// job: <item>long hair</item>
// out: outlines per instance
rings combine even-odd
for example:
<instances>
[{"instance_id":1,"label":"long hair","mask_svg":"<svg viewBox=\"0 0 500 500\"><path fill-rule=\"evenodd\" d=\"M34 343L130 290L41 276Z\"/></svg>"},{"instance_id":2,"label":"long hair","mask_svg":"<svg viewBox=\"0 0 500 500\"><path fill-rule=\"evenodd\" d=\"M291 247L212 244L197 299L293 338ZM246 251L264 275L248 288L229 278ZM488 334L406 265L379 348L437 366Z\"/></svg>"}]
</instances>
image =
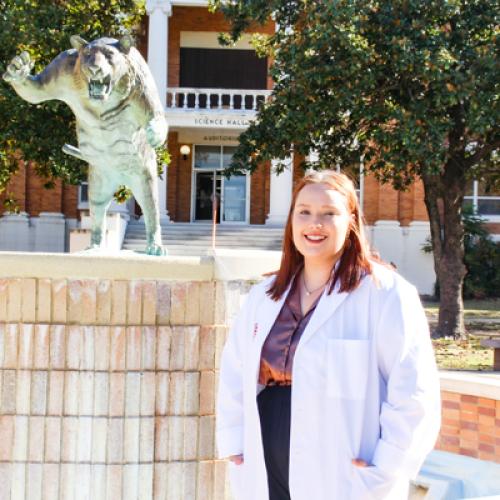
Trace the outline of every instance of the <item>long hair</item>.
<instances>
[{"instance_id":1,"label":"long hair","mask_svg":"<svg viewBox=\"0 0 500 500\"><path fill-rule=\"evenodd\" d=\"M355 289L366 274L371 274L372 270L371 260L373 260L365 234L354 184L346 175L329 170L324 170L306 175L297 185L293 192L292 199L284 232L281 263L275 279L266 293L274 300L278 300L287 289L294 276L303 265L304 259L295 246L293 241L292 224L293 214L298 193L306 186L312 184L324 184L343 195L346 200L347 210L353 215L338 265L328 290L329 295L339 281L340 285L339 292L349 292Z\"/></svg>"}]
</instances>

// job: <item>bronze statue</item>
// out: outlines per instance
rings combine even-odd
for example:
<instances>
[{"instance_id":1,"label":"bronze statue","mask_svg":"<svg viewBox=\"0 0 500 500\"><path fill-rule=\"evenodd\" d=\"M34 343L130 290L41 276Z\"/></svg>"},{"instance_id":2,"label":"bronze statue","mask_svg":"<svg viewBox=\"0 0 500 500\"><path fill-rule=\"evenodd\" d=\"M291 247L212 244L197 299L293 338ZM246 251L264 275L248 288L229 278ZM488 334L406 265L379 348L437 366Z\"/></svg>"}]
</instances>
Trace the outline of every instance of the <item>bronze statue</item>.
<instances>
[{"instance_id":1,"label":"bronze statue","mask_svg":"<svg viewBox=\"0 0 500 500\"><path fill-rule=\"evenodd\" d=\"M131 36L124 36L119 40L108 38L100 38L89 43L79 36L71 36L72 49L62 52L41 72L34 76L30 75L33 64L28 53L24 52L12 60L3 76L23 99L33 104L54 99L62 100L71 108L76 118L78 148L67 144L63 148L64 152L89 163L89 206L92 223L91 232L91 249L100 247L105 230L106 212L114 194L120 185L128 186L142 209L145 221L147 242L146 254L163 255L159 217L157 169L155 148L163 144L167 135L167 125L163 109L154 80L145 60L135 48Z\"/></svg>"}]
</instances>

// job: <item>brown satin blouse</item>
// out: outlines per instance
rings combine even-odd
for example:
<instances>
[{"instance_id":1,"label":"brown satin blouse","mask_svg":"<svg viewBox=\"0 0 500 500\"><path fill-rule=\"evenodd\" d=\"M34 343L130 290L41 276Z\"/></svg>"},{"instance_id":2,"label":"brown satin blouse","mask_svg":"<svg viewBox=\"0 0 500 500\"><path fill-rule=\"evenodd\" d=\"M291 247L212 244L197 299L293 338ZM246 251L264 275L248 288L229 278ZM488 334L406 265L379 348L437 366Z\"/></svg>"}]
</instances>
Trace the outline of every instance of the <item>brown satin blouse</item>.
<instances>
[{"instance_id":1,"label":"brown satin blouse","mask_svg":"<svg viewBox=\"0 0 500 500\"><path fill-rule=\"evenodd\" d=\"M317 299L306 314L302 315L300 300L299 273L296 278L280 312L262 347L259 377L258 384L269 385L291 385L293 360L298 343L315 309L321 295Z\"/></svg>"}]
</instances>

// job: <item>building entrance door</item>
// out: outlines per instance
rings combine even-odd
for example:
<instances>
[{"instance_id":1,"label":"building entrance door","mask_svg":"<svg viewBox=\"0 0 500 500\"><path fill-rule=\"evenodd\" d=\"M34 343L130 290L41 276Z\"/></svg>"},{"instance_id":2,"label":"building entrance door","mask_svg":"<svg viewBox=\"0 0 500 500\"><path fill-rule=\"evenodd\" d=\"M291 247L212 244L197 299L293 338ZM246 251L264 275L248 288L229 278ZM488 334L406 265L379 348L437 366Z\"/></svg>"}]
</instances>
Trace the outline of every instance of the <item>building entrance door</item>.
<instances>
[{"instance_id":1,"label":"building entrance door","mask_svg":"<svg viewBox=\"0 0 500 500\"><path fill-rule=\"evenodd\" d=\"M223 176L223 170L230 162L235 148L224 146L201 146L195 146L193 173L193 180L192 221L212 221L213 207L212 203L214 195L217 210L216 223L246 223L248 218L248 180L247 175L233 175L228 179Z\"/></svg>"},{"instance_id":2,"label":"building entrance door","mask_svg":"<svg viewBox=\"0 0 500 500\"><path fill-rule=\"evenodd\" d=\"M195 172L195 201L194 199L195 210L194 221L212 221L213 205L213 197L215 192L215 198L217 213L217 224L220 220L221 184L221 175L218 175L216 171L205 171L201 172Z\"/></svg>"}]
</instances>

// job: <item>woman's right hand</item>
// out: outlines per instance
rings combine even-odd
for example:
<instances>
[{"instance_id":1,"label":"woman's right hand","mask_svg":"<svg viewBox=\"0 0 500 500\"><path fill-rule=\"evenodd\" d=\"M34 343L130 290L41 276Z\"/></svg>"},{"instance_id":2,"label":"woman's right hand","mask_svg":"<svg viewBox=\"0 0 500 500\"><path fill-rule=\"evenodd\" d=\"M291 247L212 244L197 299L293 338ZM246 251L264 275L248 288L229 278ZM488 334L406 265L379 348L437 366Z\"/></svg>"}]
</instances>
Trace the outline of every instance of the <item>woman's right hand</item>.
<instances>
[{"instance_id":1,"label":"woman's right hand","mask_svg":"<svg viewBox=\"0 0 500 500\"><path fill-rule=\"evenodd\" d=\"M236 465L240 465L243 464L244 460L243 454L238 454L240 455L232 455L228 457L228 461L229 460Z\"/></svg>"}]
</instances>

